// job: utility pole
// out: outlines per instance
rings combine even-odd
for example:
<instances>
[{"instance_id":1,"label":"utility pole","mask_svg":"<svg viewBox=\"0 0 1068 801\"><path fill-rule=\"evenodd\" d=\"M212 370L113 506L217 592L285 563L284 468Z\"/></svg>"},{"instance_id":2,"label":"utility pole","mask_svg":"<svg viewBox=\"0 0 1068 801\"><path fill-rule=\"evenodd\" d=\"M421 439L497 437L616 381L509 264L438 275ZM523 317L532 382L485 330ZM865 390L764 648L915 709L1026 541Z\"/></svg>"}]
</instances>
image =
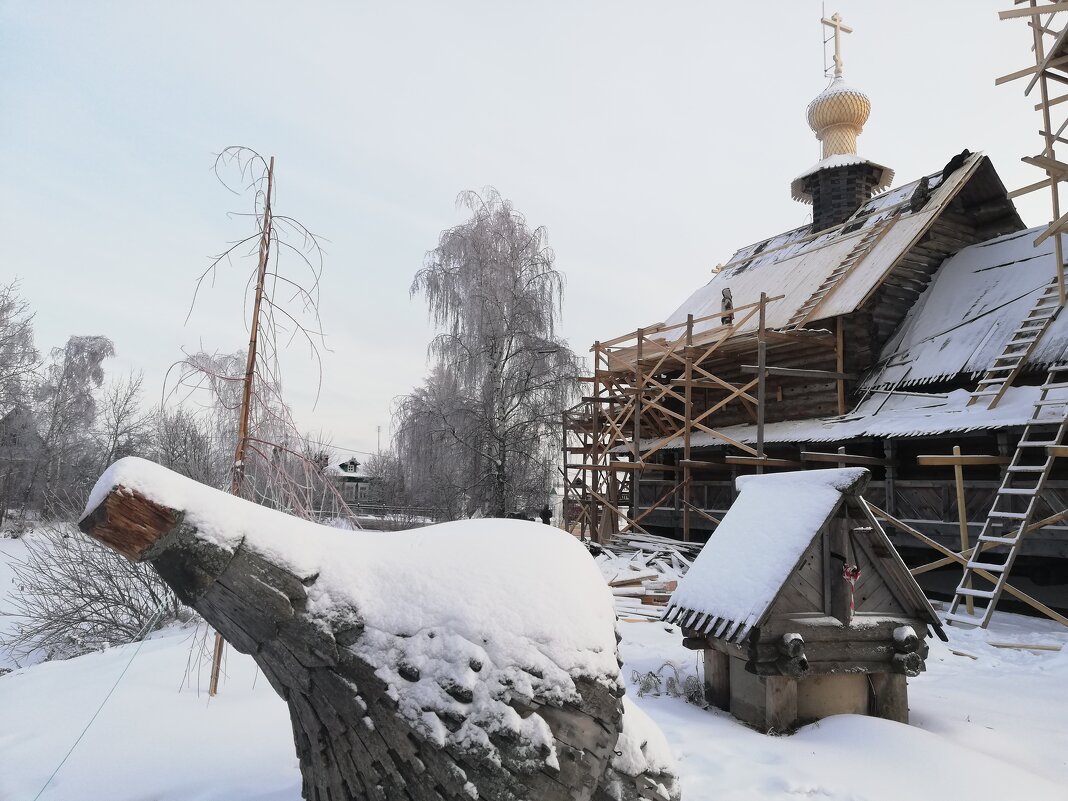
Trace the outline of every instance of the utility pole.
<instances>
[{"instance_id":1,"label":"utility pole","mask_svg":"<svg viewBox=\"0 0 1068 801\"><path fill-rule=\"evenodd\" d=\"M275 159L272 155L268 167L261 230L257 276L245 374L243 382L242 400L230 491L232 495L240 496L244 485L245 473L245 456L249 435L250 412L256 363L260 316L272 236L272 212L271 208ZM209 688L209 697L217 694L224 643L222 636L216 631Z\"/></svg>"}]
</instances>

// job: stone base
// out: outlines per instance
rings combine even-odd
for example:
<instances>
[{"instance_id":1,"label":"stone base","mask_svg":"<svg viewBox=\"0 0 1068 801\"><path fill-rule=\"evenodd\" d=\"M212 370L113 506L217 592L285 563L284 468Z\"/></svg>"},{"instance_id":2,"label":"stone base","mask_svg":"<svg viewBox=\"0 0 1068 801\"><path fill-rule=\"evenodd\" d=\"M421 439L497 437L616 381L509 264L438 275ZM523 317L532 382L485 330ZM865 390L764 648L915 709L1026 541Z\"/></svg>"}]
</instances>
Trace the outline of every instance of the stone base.
<instances>
[{"instance_id":1,"label":"stone base","mask_svg":"<svg viewBox=\"0 0 1068 801\"><path fill-rule=\"evenodd\" d=\"M783 676L758 676L745 670L745 660L709 650L705 653L706 697L711 705L728 711L739 719L761 730L781 730L837 714L859 714L876 716L908 724L907 683L904 674L890 673L840 673L811 675L799 680Z\"/></svg>"}]
</instances>

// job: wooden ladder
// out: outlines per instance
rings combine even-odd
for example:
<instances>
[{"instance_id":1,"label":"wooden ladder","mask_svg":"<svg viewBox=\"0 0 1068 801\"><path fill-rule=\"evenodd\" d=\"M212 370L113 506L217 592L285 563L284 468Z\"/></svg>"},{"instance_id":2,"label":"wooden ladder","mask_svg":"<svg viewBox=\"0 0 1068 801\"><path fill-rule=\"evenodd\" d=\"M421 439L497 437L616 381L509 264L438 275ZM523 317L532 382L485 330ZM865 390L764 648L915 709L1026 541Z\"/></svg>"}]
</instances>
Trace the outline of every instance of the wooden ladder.
<instances>
[{"instance_id":1,"label":"wooden ladder","mask_svg":"<svg viewBox=\"0 0 1068 801\"><path fill-rule=\"evenodd\" d=\"M1023 539L1035 513L1038 498L1050 473L1055 458L1049 447L1062 445L1068 425L1068 366L1057 366L1050 369L1037 401L1000 486L971 556L969 557L946 618L947 622L986 627L1002 594L1012 567L1021 549ZM959 608L970 599L986 600L988 605L972 616ZM1043 416L1043 410L1050 407L1059 408L1057 417ZM977 578L991 588L981 589L974 586ZM998 554L988 549L999 549Z\"/></svg>"},{"instance_id":2,"label":"wooden ladder","mask_svg":"<svg viewBox=\"0 0 1068 801\"><path fill-rule=\"evenodd\" d=\"M1018 328L1012 334L1001 353L987 370L969 399L968 406L989 397L988 409L996 406L1026 364L1028 358L1045 332L1061 310L1058 283L1055 277L1044 289Z\"/></svg>"},{"instance_id":3,"label":"wooden ladder","mask_svg":"<svg viewBox=\"0 0 1068 801\"><path fill-rule=\"evenodd\" d=\"M873 224L860 236L852 249L833 271L826 277L818 288L794 314L787 323L785 329L794 329L800 327L812 313L816 311L823 301L837 286L871 251L889 229L893 221L901 211L899 207L879 221Z\"/></svg>"}]
</instances>

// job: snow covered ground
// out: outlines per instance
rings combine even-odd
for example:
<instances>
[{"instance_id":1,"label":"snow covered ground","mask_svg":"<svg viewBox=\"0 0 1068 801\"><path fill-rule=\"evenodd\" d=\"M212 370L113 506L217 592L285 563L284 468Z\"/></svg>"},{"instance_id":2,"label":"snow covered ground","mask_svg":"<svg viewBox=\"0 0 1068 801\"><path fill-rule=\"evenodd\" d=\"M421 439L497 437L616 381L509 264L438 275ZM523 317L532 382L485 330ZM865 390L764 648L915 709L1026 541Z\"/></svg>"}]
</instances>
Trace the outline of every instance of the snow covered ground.
<instances>
[{"instance_id":1,"label":"snow covered ground","mask_svg":"<svg viewBox=\"0 0 1068 801\"><path fill-rule=\"evenodd\" d=\"M670 659L688 676L696 672L696 655L682 648L678 629L659 623L621 623L624 672L631 698L661 726L679 761L684 799L730 801L749 799L848 799L852 801L899 801L903 798L958 800L1068 799L1068 632L1053 623L1000 614L990 632L950 630L951 643L933 642L927 673L909 682L913 726L855 716L838 716L810 726L789 737L768 737L743 726L724 713L700 709L669 695L638 697L634 675L658 670ZM125 646L63 662L52 662L19 669L0 678L0 801L33 801L122 673L127 670L90 729L40 797L44 801L179 801L299 801L300 781L287 710L248 658L228 649L224 690L212 701L196 686L200 636L190 627L164 631L141 646ZM991 647L988 640L1063 645L1062 651L1024 651ZM4 558L19 552L18 540L0 540L0 591L10 586ZM950 649L967 652L977 658L951 654Z\"/></svg>"}]
</instances>

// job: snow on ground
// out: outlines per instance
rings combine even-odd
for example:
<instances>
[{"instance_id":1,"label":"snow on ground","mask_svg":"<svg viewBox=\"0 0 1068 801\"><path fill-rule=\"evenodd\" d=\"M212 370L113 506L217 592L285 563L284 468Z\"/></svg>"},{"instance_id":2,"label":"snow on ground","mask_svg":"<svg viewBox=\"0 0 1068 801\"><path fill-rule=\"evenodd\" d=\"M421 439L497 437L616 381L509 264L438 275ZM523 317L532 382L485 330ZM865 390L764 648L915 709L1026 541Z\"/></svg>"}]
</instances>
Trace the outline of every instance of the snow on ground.
<instances>
[{"instance_id":1,"label":"snow on ground","mask_svg":"<svg viewBox=\"0 0 1068 801\"><path fill-rule=\"evenodd\" d=\"M974 801L1068 799L1068 630L1046 621L999 613L990 632L949 629L950 643L932 642L927 673L909 681L913 726L856 716L835 716L786 737L766 737L719 711L705 711L668 695L638 697L635 675L657 670L671 659L685 676L697 672L697 654L683 649L677 628L660 623L620 623L627 696L661 727L678 762L685 801L755 801L759 799L839 799L843 801L899 801L904 798ZM0 801L32 801L129 663L129 668L78 747L40 797L44 801L300 801L300 780L287 709L249 659L228 648L225 685L215 700L197 690L197 678L184 682L191 653L200 647L192 628L173 628L147 641L132 662L137 645L19 669L0 678ZM0 540L0 594L10 586L6 560L20 551L19 540ZM1063 645L1061 652L994 649L988 640ZM950 648L978 657L955 656Z\"/></svg>"},{"instance_id":2,"label":"snow on ground","mask_svg":"<svg viewBox=\"0 0 1068 801\"><path fill-rule=\"evenodd\" d=\"M30 534L17 538L0 536L0 638L11 635L15 624L15 619L9 612L8 594L12 587L15 577L11 564L14 560L22 560L26 555L26 537ZM23 663L4 646L0 643L0 670L14 668ZM3 710L0 708L0 720L3 716ZM7 800L0 794L0 799Z\"/></svg>"}]
</instances>

